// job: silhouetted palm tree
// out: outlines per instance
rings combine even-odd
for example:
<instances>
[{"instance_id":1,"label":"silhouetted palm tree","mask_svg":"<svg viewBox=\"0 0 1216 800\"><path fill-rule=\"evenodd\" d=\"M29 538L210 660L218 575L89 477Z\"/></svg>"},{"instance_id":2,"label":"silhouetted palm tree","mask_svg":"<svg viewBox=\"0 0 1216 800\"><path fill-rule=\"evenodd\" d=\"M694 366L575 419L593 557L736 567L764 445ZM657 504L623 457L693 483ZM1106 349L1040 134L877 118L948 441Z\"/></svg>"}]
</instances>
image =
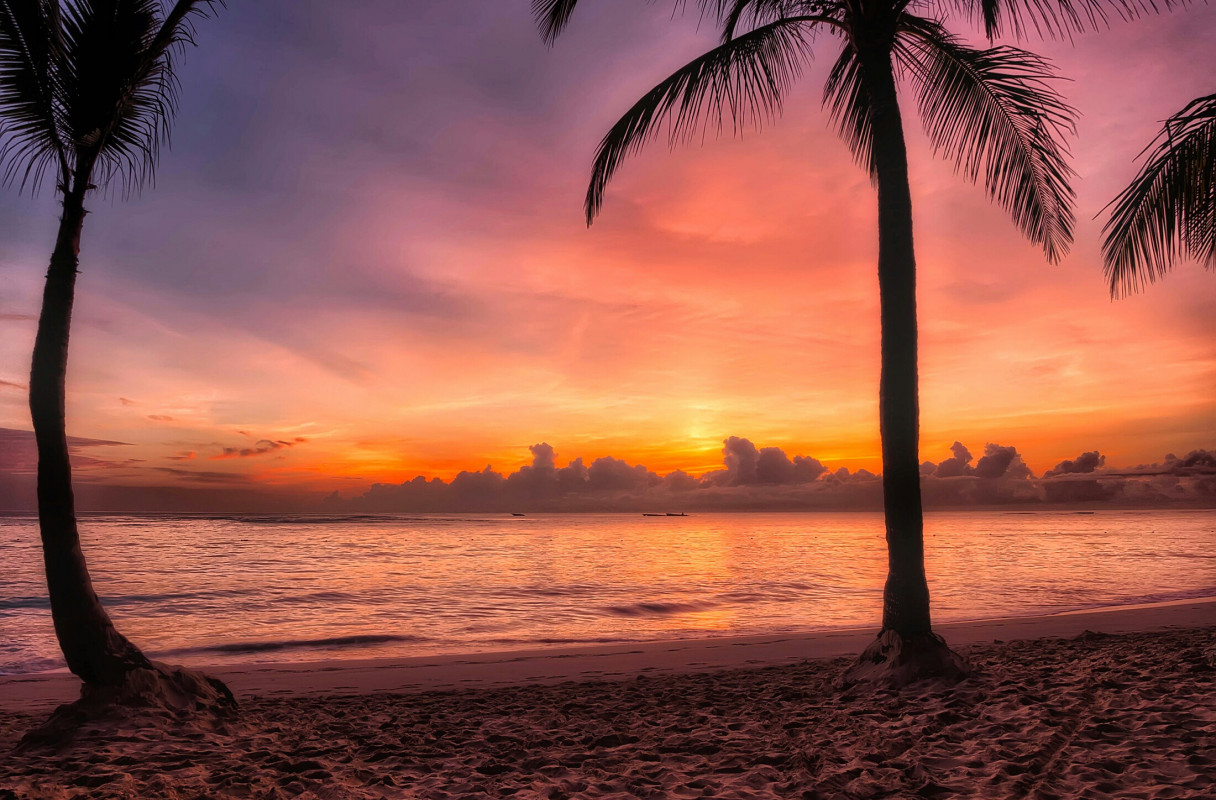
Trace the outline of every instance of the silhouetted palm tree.
<instances>
[{"instance_id":1,"label":"silhouetted palm tree","mask_svg":"<svg viewBox=\"0 0 1216 800\"><path fill-rule=\"evenodd\" d=\"M889 572L884 591L882 632L852 672L852 677L899 683L931 675L959 675L966 667L931 630L929 594L924 569L922 507L919 481L916 293L911 204L905 142L896 88L901 81L914 92L926 132L937 151L1011 214L1016 225L1055 262L1067 251L1072 239L1074 196L1062 138L1074 129L1074 113L1049 85L1055 76L1046 60L1015 47L972 48L946 30L937 18L954 10L982 20L989 36L1033 32L1062 36L1104 21L1103 7L1094 0L1027 2L1019 0L948 0L914 3L903 0L701 0L701 11L716 16L722 27L721 44L680 69L643 96L605 135L595 158L584 210L589 225L601 208L606 185L624 158L655 137L666 122L671 145L690 140L699 129L721 130L728 115L735 130L780 112L784 95L810 57L816 36L834 33L844 44L827 78L823 99L852 153L877 186L881 323L880 423ZM578 0L533 0L533 10L544 39L551 43L567 24ZM1132 16L1138 7L1115 0L1110 6Z\"/></svg>"},{"instance_id":2,"label":"silhouetted palm tree","mask_svg":"<svg viewBox=\"0 0 1216 800\"><path fill-rule=\"evenodd\" d=\"M132 670L153 668L143 653L117 631L94 591L78 536L65 423L65 384L69 337L86 197L94 188L114 186L128 195L150 180L176 104L175 57L192 38L192 20L214 8L209 0L182 0L164 8L155 0L0 0L0 160L6 181L34 190L49 178L62 198L62 215L48 271L33 356L30 383L30 406L38 453L38 508L49 596L56 633L69 668L89 686L118 686Z\"/></svg>"},{"instance_id":3,"label":"silhouetted palm tree","mask_svg":"<svg viewBox=\"0 0 1216 800\"><path fill-rule=\"evenodd\" d=\"M1216 94L1196 99L1167 120L1161 132L1141 153L1154 152L1134 180L1112 203L1114 210L1104 228L1104 270L1113 297L1128 295L1166 275L1178 258L1193 258L1210 270L1216 270Z\"/></svg>"}]
</instances>

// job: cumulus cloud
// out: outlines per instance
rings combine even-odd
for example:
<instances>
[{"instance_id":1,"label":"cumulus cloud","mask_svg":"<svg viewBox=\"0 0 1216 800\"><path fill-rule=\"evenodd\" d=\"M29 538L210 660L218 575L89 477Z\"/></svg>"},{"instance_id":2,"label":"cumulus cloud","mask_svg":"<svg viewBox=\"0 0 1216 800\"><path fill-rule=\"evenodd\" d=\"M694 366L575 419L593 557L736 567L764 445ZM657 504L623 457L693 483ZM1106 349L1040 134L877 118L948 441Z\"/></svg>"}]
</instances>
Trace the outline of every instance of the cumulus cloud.
<instances>
[{"instance_id":1,"label":"cumulus cloud","mask_svg":"<svg viewBox=\"0 0 1216 800\"><path fill-rule=\"evenodd\" d=\"M972 456L969 450L957 440L951 445L952 457L948 458L937 464L931 474L940 478L947 478L967 474L972 460Z\"/></svg>"},{"instance_id":2,"label":"cumulus cloud","mask_svg":"<svg viewBox=\"0 0 1216 800\"><path fill-rule=\"evenodd\" d=\"M985 454L976 464L974 471L976 477L987 479L1021 479L1034 477L1022 459L1016 448L1012 446L1003 446L990 443L985 446Z\"/></svg>"},{"instance_id":3,"label":"cumulus cloud","mask_svg":"<svg viewBox=\"0 0 1216 800\"><path fill-rule=\"evenodd\" d=\"M1105 465L1105 457L1096 450L1083 453L1075 459L1064 460L1054 468L1044 473L1044 479L1059 475L1072 474L1089 474Z\"/></svg>"},{"instance_id":4,"label":"cumulus cloud","mask_svg":"<svg viewBox=\"0 0 1216 800\"><path fill-rule=\"evenodd\" d=\"M750 440L733 435L723 442L723 461L725 469L709 473L703 478L711 485L734 486L781 485L808 483L814 481L828 471L816 458L798 455L792 459L779 447L757 448Z\"/></svg>"},{"instance_id":5,"label":"cumulus cloud","mask_svg":"<svg viewBox=\"0 0 1216 800\"><path fill-rule=\"evenodd\" d=\"M762 447L741 436L723 439L722 467L699 476L678 469L663 475L616 457L573 458L561 466L558 451L546 441L530 446L531 462L507 474L492 467L462 471L450 480L420 476L399 484L377 484L353 498L333 494L321 506L332 511L418 512L813 510L881 510L882 477L866 469L830 468L812 456L787 454L781 447ZM987 443L978 461L964 443L954 442L939 463L928 459L920 466L922 491L926 508L1073 506L1216 507L1216 451L1194 449L1181 456L1170 453L1158 462L1114 470L1097 448L1061 462L1036 479L1015 446ZM0 428L0 508L26 507L32 502L36 452L31 432ZM180 483L172 503L185 504L188 496L213 497L190 487L240 485L248 476L165 467L153 470ZM119 446L120 442L71 437L73 463L86 476L104 474L98 467L127 467L134 463L88 455L94 447ZM245 458L269 454L308 441L298 438L256 439L250 447L227 447L209 458ZM141 491L150 492L148 510L159 508L156 498L173 487L126 487L122 489L133 503ZM199 457L195 450L178 450L164 459L184 463ZM261 504L270 500L250 494L241 502Z\"/></svg>"},{"instance_id":6,"label":"cumulus cloud","mask_svg":"<svg viewBox=\"0 0 1216 800\"><path fill-rule=\"evenodd\" d=\"M965 445L957 441L950 446L951 456L936 464L928 460L920 466L923 499L927 507L953 507L982 505L997 506L1015 506L1043 501L1042 492L1016 447L987 442L983 455L972 465L973 455Z\"/></svg>"},{"instance_id":7,"label":"cumulus cloud","mask_svg":"<svg viewBox=\"0 0 1216 800\"><path fill-rule=\"evenodd\" d=\"M1170 474L1181 476L1209 476L1216 475L1216 453L1201 449L1192 451L1186 456L1180 459L1172 454L1166 455L1163 471Z\"/></svg>"},{"instance_id":8,"label":"cumulus cloud","mask_svg":"<svg viewBox=\"0 0 1216 800\"><path fill-rule=\"evenodd\" d=\"M580 456L559 467L558 453L547 441L531 446L532 462L505 476L488 465L480 471L463 471L449 482L421 476L397 485L378 484L360 496L344 500L336 496L329 498L328 508L335 510L430 512L490 511L533 511L800 510L833 509L878 510L882 507L882 477L866 469L829 468L811 456L788 456L780 447L760 447L744 437L732 436L723 441L722 467L698 477L680 469L661 476L643 466L605 455L587 464ZM1216 504L1216 454L1197 449L1180 458L1171 454L1161 462L1116 472L1104 468L1105 460L1096 449L1061 463L1041 479L1035 478L1015 446L987 443L978 461L963 443L955 442L942 462L925 461L921 468L923 496L927 508L992 507L1032 507L1043 504L1078 505L1121 503L1132 506Z\"/></svg>"},{"instance_id":9,"label":"cumulus cloud","mask_svg":"<svg viewBox=\"0 0 1216 800\"><path fill-rule=\"evenodd\" d=\"M831 473L817 458L801 455L791 457L778 447L758 447L746 438L733 436L723 440L723 468L698 477L680 469L661 476L644 466L609 456L594 459L588 466L580 456L560 467L557 451L546 441L529 447L533 461L506 476L488 465L479 472L461 472L450 482L420 477L397 485L377 484L361 496L346 501L331 497L328 507L380 511L652 510L718 509L881 508L881 483L876 474L864 469L851 472L845 467Z\"/></svg>"}]
</instances>

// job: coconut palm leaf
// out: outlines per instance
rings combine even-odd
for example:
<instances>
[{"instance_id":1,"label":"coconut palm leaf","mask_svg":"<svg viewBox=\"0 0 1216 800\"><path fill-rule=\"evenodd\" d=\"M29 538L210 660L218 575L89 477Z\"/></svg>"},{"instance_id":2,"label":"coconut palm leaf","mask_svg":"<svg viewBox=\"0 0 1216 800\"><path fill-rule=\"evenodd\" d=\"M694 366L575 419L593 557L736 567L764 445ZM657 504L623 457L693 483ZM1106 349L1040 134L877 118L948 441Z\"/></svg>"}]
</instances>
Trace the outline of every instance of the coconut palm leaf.
<instances>
[{"instance_id":1,"label":"coconut palm leaf","mask_svg":"<svg viewBox=\"0 0 1216 800\"><path fill-rule=\"evenodd\" d=\"M573 13L578 0L533 0L531 5L533 17L537 24L544 42L549 45L553 44L557 37L564 29Z\"/></svg>"},{"instance_id":2,"label":"coconut palm leaf","mask_svg":"<svg viewBox=\"0 0 1216 800\"><path fill-rule=\"evenodd\" d=\"M848 146L858 164L874 179L872 114L873 104L862 78L856 52L850 45L845 45L825 82L823 102L838 130L839 134Z\"/></svg>"},{"instance_id":3,"label":"coconut palm leaf","mask_svg":"<svg viewBox=\"0 0 1216 800\"><path fill-rule=\"evenodd\" d=\"M1073 171L1068 165L1064 136L1075 132L1075 112L1048 83L1057 77L1046 59L1016 48L1002 46L980 51L966 46L935 23L905 14L895 53L917 93L922 120L935 150L955 162L956 170L975 182L982 182L988 196L1007 211L1028 239L1042 246L1049 260L1056 261L1068 251L1073 235L1075 193L1068 183Z\"/></svg>"},{"instance_id":4,"label":"coconut palm leaf","mask_svg":"<svg viewBox=\"0 0 1216 800\"><path fill-rule=\"evenodd\" d=\"M655 137L664 121L668 124L669 145L689 142L699 132L721 132L729 115L735 132L770 119L780 113L784 95L810 56L810 37L813 25L835 22L829 18L796 17L762 26L718 46L681 68L648 92L609 130L598 147L584 207L589 225L601 208L606 186L624 158Z\"/></svg>"},{"instance_id":5,"label":"coconut palm leaf","mask_svg":"<svg viewBox=\"0 0 1216 800\"><path fill-rule=\"evenodd\" d=\"M1194 100L1167 121L1161 132L1141 154L1154 150L1132 183L1112 202L1114 209L1104 228L1104 270L1113 298L1133 293L1166 274L1180 256L1197 259L1209 270L1216 269L1216 94Z\"/></svg>"},{"instance_id":6,"label":"coconut palm leaf","mask_svg":"<svg viewBox=\"0 0 1216 800\"><path fill-rule=\"evenodd\" d=\"M533 18L537 25L543 41L548 45L552 45L568 23L577 4L577 0L532 0L531 7ZM695 0L702 14L720 17L724 14L726 7L735 0ZM676 11L681 11L687 4L687 0L675 0Z\"/></svg>"},{"instance_id":7,"label":"coconut palm leaf","mask_svg":"<svg viewBox=\"0 0 1216 800\"><path fill-rule=\"evenodd\" d=\"M115 176L121 177L124 192L128 194L151 180L161 144L168 139L169 125L177 107L176 55L184 44L193 40L193 18L208 13L217 3L213 0L178 0L162 20L159 0L95 0L64 5L64 48L70 55L61 76L68 129L79 161L95 166L98 185L107 185Z\"/></svg>"},{"instance_id":8,"label":"coconut palm leaf","mask_svg":"<svg viewBox=\"0 0 1216 800\"><path fill-rule=\"evenodd\" d=\"M23 189L28 185L35 191L49 171L60 184L65 180L68 162L62 133L63 121L55 84L58 64L62 56L58 33L58 4L49 0L0 0L0 169L5 185L17 181Z\"/></svg>"},{"instance_id":9,"label":"coconut palm leaf","mask_svg":"<svg viewBox=\"0 0 1216 800\"><path fill-rule=\"evenodd\" d=\"M1069 39L1075 34L1108 28L1113 19L1128 21L1144 16L1184 7L1190 0L941 0L945 10L960 13L974 24L982 24L989 40L1002 36L1012 36L1020 40L1033 35L1040 38Z\"/></svg>"},{"instance_id":10,"label":"coconut palm leaf","mask_svg":"<svg viewBox=\"0 0 1216 800\"><path fill-rule=\"evenodd\" d=\"M742 29L753 28L793 16L814 15L838 16L841 4L835 0L719 0L713 9L705 9L716 14L722 27L722 41L728 41L737 36Z\"/></svg>"}]
</instances>

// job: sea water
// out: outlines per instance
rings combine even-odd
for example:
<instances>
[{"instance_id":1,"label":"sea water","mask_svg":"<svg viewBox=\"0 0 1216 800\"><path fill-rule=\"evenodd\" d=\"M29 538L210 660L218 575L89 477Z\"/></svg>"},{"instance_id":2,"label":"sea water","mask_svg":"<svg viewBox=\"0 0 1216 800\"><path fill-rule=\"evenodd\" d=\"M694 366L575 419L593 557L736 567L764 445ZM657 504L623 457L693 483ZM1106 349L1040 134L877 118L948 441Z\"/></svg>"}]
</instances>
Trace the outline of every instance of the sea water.
<instances>
[{"instance_id":1,"label":"sea water","mask_svg":"<svg viewBox=\"0 0 1216 800\"><path fill-rule=\"evenodd\" d=\"M803 631L878 625L886 561L882 517L871 513L718 513L679 517L608 514L361 516L85 515L80 532L96 588L119 629L153 657L186 664L294 661L507 650L562 645ZM1216 595L1216 512L1203 511L945 512L926 515L926 563L936 621L977 619ZM46 595L36 518L0 515L0 675L62 668Z\"/></svg>"}]
</instances>

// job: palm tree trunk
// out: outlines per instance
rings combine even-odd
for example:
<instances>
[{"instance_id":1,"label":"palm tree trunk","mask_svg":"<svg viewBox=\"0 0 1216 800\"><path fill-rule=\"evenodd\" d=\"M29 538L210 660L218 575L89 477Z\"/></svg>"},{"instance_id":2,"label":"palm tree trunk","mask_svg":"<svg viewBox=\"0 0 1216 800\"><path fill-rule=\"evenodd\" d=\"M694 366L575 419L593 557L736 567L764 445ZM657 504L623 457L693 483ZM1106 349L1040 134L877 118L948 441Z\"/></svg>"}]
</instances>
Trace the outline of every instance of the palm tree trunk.
<instances>
[{"instance_id":1,"label":"palm tree trunk","mask_svg":"<svg viewBox=\"0 0 1216 800\"><path fill-rule=\"evenodd\" d=\"M63 213L47 277L33 357L30 382L30 405L38 452L38 508L48 590L56 634L70 670L89 685L118 685L131 669L151 667L149 660L115 628L94 590L80 544L75 513L65 421L65 387L69 334L82 226L86 212L83 203L89 180L78 175L63 200Z\"/></svg>"},{"instance_id":2,"label":"palm tree trunk","mask_svg":"<svg viewBox=\"0 0 1216 800\"><path fill-rule=\"evenodd\" d=\"M880 423L886 536L890 569L884 590L883 631L891 630L908 639L931 633L929 595L924 566L923 525L918 456L919 422L917 356L916 275L907 155L890 56L889 50L862 57L863 72L871 100L874 139L873 158L878 194L879 260L878 265L881 311Z\"/></svg>"}]
</instances>

